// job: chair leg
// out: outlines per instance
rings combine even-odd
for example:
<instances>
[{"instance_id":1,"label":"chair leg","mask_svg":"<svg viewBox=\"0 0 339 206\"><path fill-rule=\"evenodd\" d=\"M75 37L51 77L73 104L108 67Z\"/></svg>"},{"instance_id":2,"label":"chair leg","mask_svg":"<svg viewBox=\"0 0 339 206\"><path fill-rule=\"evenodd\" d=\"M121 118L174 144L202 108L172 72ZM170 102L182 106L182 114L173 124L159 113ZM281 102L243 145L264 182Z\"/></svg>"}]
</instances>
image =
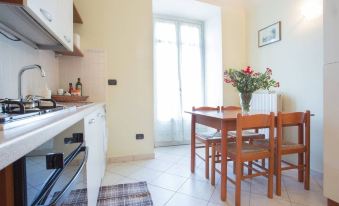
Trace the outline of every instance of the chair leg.
<instances>
[{"instance_id":1,"label":"chair leg","mask_svg":"<svg viewBox=\"0 0 339 206\"><path fill-rule=\"evenodd\" d=\"M214 156L216 156L215 152L216 154L215 147L215 143L212 143L211 146L212 150L211 165L211 185L215 186L213 185L215 185L215 165L216 157Z\"/></svg>"},{"instance_id":2,"label":"chair leg","mask_svg":"<svg viewBox=\"0 0 339 206\"><path fill-rule=\"evenodd\" d=\"M274 156L271 156L269 159L269 164L268 168L269 166L268 177L268 192L267 196L272 199L273 197L273 183L274 167Z\"/></svg>"},{"instance_id":3,"label":"chair leg","mask_svg":"<svg viewBox=\"0 0 339 206\"><path fill-rule=\"evenodd\" d=\"M242 167L243 169L242 162L240 161L235 161L235 168L236 172L235 173L236 177L235 192L235 206L240 206L241 204L241 187L242 171Z\"/></svg>"},{"instance_id":4,"label":"chair leg","mask_svg":"<svg viewBox=\"0 0 339 206\"><path fill-rule=\"evenodd\" d=\"M251 175L252 174L252 170L253 162L251 161L249 161L248 166L249 164L248 170L248 174Z\"/></svg>"},{"instance_id":5,"label":"chair leg","mask_svg":"<svg viewBox=\"0 0 339 206\"><path fill-rule=\"evenodd\" d=\"M305 156L306 156L305 159L305 174L304 189L309 190L310 190L310 154L309 150L307 150Z\"/></svg>"},{"instance_id":6,"label":"chair leg","mask_svg":"<svg viewBox=\"0 0 339 206\"><path fill-rule=\"evenodd\" d=\"M298 156L298 180L299 182L303 182L304 180L304 153L299 153Z\"/></svg>"},{"instance_id":7,"label":"chair leg","mask_svg":"<svg viewBox=\"0 0 339 206\"><path fill-rule=\"evenodd\" d=\"M265 159L262 159L261 161L261 165L264 169L266 165L265 163Z\"/></svg>"},{"instance_id":8,"label":"chair leg","mask_svg":"<svg viewBox=\"0 0 339 206\"><path fill-rule=\"evenodd\" d=\"M206 179L209 179L209 144L207 141L205 144L205 175Z\"/></svg>"},{"instance_id":9,"label":"chair leg","mask_svg":"<svg viewBox=\"0 0 339 206\"><path fill-rule=\"evenodd\" d=\"M276 157L275 171L276 175L276 194L279 196L281 196L281 173L282 175L281 166L281 155L277 154Z\"/></svg>"}]
</instances>

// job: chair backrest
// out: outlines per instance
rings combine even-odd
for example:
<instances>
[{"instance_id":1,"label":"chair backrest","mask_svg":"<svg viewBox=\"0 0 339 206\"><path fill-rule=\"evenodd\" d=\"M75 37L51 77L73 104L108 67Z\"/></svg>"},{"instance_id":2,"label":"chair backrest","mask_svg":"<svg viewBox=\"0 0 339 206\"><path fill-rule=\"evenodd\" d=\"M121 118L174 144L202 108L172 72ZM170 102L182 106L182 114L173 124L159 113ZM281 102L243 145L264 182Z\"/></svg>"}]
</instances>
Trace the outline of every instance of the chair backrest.
<instances>
[{"instance_id":1,"label":"chair backrest","mask_svg":"<svg viewBox=\"0 0 339 206\"><path fill-rule=\"evenodd\" d=\"M310 111L305 111L307 112L302 112L284 113L280 112L278 113L277 124L277 145L279 149L282 146L283 142L282 140L283 136L283 128L297 126L298 128L298 144L305 144L309 143L310 139Z\"/></svg>"},{"instance_id":2,"label":"chair backrest","mask_svg":"<svg viewBox=\"0 0 339 206\"><path fill-rule=\"evenodd\" d=\"M221 106L221 111L237 110L240 110L242 108L238 106Z\"/></svg>"},{"instance_id":3,"label":"chair backrest","mask_svg":"<svg viewBox=\"0 0 339 206\"><path fill-rule=\"evenodd\" d=\"M242 132L243 130L254 129L259 129L268 128L269 130L269 146L272 151L273 151L274 147L274 138L275 120L275 116L273 112L269 113L271 114L265 114L247 115L243 116L240 112L237 116L237 136L236 140L237 148L238 151L241 151L242 143L243 143Z\"/></svg>"},{"instance_id":4,"label":"chair backrest","mask_svg":"<svg viewBox=\"0 0 339 206\"><path fill-rule=\"evenodd\" d=\"M193 111L219 111L220 109L220 107L219 106L215 107L210 107L206 106L200 107L194 107L193 105L192 110Z\"/></svg>"}]
</instances>

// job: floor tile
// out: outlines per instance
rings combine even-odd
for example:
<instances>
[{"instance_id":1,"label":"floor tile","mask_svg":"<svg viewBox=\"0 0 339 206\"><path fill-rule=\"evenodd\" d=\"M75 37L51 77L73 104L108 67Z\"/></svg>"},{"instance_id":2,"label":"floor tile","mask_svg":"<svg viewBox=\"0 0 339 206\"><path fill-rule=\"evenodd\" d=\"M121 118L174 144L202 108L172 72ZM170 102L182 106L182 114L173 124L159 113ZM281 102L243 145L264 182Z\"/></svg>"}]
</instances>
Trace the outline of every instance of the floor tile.
<instances>
[{"instance_id":1,"label":"floor tile","mask_svg":"<svg viewBox=\"0 0 339 206\"><path fill-rule=\"evenodd\" d=\"M119 180L125 177L123 177L123 176L115 174L110 172L106 172L104 177L102 181L102 186L107 186L116 184L118 181Z\"/></svg>"},{"instance_id":2,"label":"floor tile","mask_svg":"<svg viewBox=\"0 0 339 206\"><path fill-rule=\"evenodd\" d=\"M112 164L108 165L106 170L107 170L112 173L127 177L133 173L134 173L140 169L141 168L133 164L129 163L124 163L122 164Z\"/></svg>"},{"instance_id":3,"label":"floor tile","mask_svg":"<svg viewBox=\"0 0 339 206\"><path fill-rule=\"evenodd\" d=\"M209 183L210 182L196 180L192 179L188 179L178 191L180 193L182 193L196 198L201 199L208 201L211 197L215 189L216 188Z\"/></svg>"},{"instance_id":4,"label":"floor tile","mask_svg":"<svg viewBox=\"0 0 339 206\"><path fill-rule=\"evenodd\" d=\"M292 203L298 203L307 206L318 206L327 205L326 203L326 199L322 194L322 193L310 191L301 190L299 191L290 191L288 190L287 192Z\"/></svg>"},{"instance_id":5,"label":"floor tile","mask_svg":"<svg viewBox=\"0 0 339 206\"><path fill-rule=\"evenodd\" d=\"M151 185L148 185L148 188L151 194L151 196L154 206L162 206L166 204L171 198L175 193L174 191L168 190L155 186Z\"/></svg>"},{"instance_id":6,"label":"floor tile","mask_svg":"<svg viewBox=\"0 0 339 206\"><path fill-rule=\"evenodd\" d=\"M201 205L218 206L232 206L235 204L234 197L234 185L228 181L228 198L226 202L220 200L220 175L216 172L216 187L210 186L210 179L205 179L205 164L201 159L196 158L195 174L190 172L190 145L185 146L167 147L155 148L155 159L129 162L114 164L109 164L104 178L101 185L110 185L146 181L151 194L155 206L172 205L188 206L191 205L197 206ZM313 173L311 176L311 191L304 190L303 184L297 181L297 170L283 171L282 184L282 197L274 195L273 199L267 198L267 178L261 177L256 177L242 182L241 206L266 206L319 206L326 205L326 200L322 194L322 175ZM234 178L232 162L228 162L228 176ZM219 163L216 167L220 167Z\"/></svg>"},{"instance_id":7,"label":"floor tile","mask_svg":"<svg viewBox=\"0 0 339 206\"><path fill-rule=\"evenodd\" d=\"M149 182L159 177L162 173L162 172L153 169L147 168L141 168L139 169L130 175L129 176L130 178L137 179L137 180Z\"/></svg>"},{"instance_id":8,"label":"floor tile","mask_svg":"<svg viewBox=\"0 0 339 206\"><path fill-rule=\"evenodd\" d=\"M182 177L174 175L170 175L170 174L163 173L163 174L159 176L159 177L154 180L150 182L149 183L153 185L158 186L162 188L167 189L174 191L176 191L184 184L187 179L187 178Z\"/></svg>"},{"instance_id":9,"label":"floor tile","mask_svg":"<svg viewBox=\"0 0 339 206\"><path fill-rule=\"evenodd\" d=\"M259 195L255 194L251 194L250 201L250 206L291 206L291 203L288 201L282 199L278 199L274 198L275 199L270 199L266 196Z\"/></svg>"},{"instance_id":10,"label":"floor tile","mask_svg":"<svg viewBox=\"0 0 339 206\"><path fill-rule=\"evenodd\" d=\"M164 161L157 159L151 159L153 160L148 160L140 161L138 164L139 167L144 167L152 169L163 172L170 168L171 166L175 164L174 162L170 162Z\"/></svg>"},{"instance_id":11,"label":"floor tile","mask_svg":"<svg viewBox=\"0 0 339 206\"><path fill-rule=\"evenodd\" d=\"M212 196L209 201L211 203L223 205L234 206L235 204L235 195L234 191L230 190L227 191L227 198L226 202L222 201L220 197L220 187L216 187L215 191L213 192ZM249 206L250 204L250 193L246 192L241 192L241 205L244 206Z\"/></svg>"},{"instance_id":12,"label":"floor tile","mask_svg":"<svg viewBox=\"0 0 339 206\"><path fill-rule=\"evenodd\" d=\"M183 177L190 177L192 175L190 167L186 165L176 164L175 164L170 167L170 168L165 171L165 173L171 174Z\"/></svg>"},{"instance_id":13,"label":"floor tile","mask_svg":"<svg viewBox=\"0 0 339 206\"><path fill-rule=\"evenodd\" d=\"M199 199L186 195L178 193L176 193L169 201L166 205L167 206L206 206L208 203L209 202Z\"/></svg>"}]
</instances>

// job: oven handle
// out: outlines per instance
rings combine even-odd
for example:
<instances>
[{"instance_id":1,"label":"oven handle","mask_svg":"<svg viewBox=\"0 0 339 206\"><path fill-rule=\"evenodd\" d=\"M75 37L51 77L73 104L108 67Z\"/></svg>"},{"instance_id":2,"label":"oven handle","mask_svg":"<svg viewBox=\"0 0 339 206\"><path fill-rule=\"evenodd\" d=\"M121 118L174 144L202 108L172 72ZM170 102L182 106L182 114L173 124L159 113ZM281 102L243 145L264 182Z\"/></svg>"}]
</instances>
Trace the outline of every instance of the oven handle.
<instances>
[{"instance_id":1,"label":"oven handle","mask_svg":"<svg viewBox=\"0 0 339 206\"><path fill-rule=\"evenodd\" d=\"M85 152L85 156L80 166L77 171L72 178L68 183L58 195L48 206L51 206L56 205L56 204L59 200L70 187L79 175L84 167L87 161L88 157L88 149L85 145L84 148L83 146L79 152L79 153L84 151Z\"/></svg>"},{"instance_id":2,"label":"oven handle","mask_svg":"<svg viewBox=\"0 0 339 206\"><path fill-rule=\"evenodd\" d=\"M83 146L83 144L80 144L75 150L71 152L71 154L66 157L64 161L64 167L62 168L57 169L55 172L53 172L49 178L44 184L40 193L34 201L32 205L35 206L39 204L41 202L45 202L48 197L49 194L53 188L55 184L63 172L65 167L67 167L70 162L79 154Z\"/></svg>"},{"instance_id":3,"label":"oven handle","mask_svg":"<svg viewBox=\"0 0 339 206\"><path fill-rule=\"evenodd\" d=\"M78 176L83 169L87 161L88 157L88 149L86 146L82 146L75 154L71 155L71 158L64 162L68 162L65 164L66 168L68 164L81 152L85 152L85 155L80 165L75 174L72 178L67 184L53 201L52 203L48 204L48 206L51 205L55 205L56 203L63 195L69 188ZM57 180L58 180L64 169L58 169L61 171L57 172L58 174L53 175L52 180L50 178L50 182L46 184L43 190L45 191L44 194L40 195L40 198L34 201L35 203L31 204L34 205L44 205L40 203L44 201L45 201L47 197L46 194L49 194Z\"/></svg>"}]
</instances>

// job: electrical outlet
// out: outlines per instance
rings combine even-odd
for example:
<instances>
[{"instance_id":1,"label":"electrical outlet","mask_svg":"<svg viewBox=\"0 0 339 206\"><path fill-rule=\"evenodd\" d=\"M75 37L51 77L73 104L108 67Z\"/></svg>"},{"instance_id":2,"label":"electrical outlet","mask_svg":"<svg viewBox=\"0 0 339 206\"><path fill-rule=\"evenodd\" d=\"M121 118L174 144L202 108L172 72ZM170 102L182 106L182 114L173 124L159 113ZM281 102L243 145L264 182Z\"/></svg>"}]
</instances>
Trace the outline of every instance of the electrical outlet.
<instances>
[{"instance_id":1,"label":"electrical outlet","mask_svg":"<svg viewBox=\"0 0 339 206\"><path fill-rule=\"evenodd\" d=\"M117 85L117 80L115 79L108 79L108 85Z\"/></svg>"},{"instance_id":2,"label":"electrical outlet","mask_svg":"<svg viewBox=\"0 0 339 206\"><path fill-rule=\"evenodd\" d=\"M141 140L144 139L144 134L136 134L136 138L137 140Z\"/></svg>"}]
</instances>

